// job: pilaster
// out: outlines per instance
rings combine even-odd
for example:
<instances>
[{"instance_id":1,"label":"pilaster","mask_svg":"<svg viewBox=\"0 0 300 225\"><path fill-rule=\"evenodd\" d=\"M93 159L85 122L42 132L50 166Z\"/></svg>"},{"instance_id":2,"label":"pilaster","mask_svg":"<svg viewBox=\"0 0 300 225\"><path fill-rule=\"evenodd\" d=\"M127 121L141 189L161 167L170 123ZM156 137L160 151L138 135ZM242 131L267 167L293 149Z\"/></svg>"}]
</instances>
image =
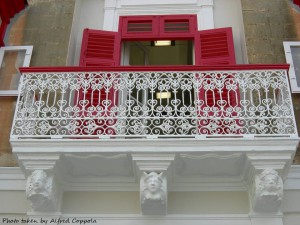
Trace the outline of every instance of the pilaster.
<instances>
[{"instance_id":1,"label":"pilaster","mask_svg":"<svg viewBox=\"0 0 300 225\"><path fill-rule=\"evenodd\" d=\"M214 28L214 17L213 10L214 4L213 0L198 0L198 6L200 7L198 13L197 12L198 24L198 28L199 30L212 29Z\"/></svg>"}]
</instances>

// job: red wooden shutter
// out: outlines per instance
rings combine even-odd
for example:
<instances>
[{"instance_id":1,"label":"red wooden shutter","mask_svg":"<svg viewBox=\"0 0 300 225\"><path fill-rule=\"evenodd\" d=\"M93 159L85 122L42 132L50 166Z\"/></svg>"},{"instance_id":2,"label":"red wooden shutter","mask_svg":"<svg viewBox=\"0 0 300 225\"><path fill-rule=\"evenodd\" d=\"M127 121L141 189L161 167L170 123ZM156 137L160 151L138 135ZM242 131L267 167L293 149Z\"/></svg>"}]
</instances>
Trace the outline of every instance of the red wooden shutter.
<instances>
[{"instance_id":1,"label":"red wooden shutter","mask_svg":"<svg viewBox=\"0 0 300 225\"><path fill-rule=\"evenodd\" d=\"M174 36L177 38L185 38L183 37L189 38L194 35L196 31L197 33L197 19L196 15L167 15L165 16L160 16L159 27L159 32L160 36L164 37L168 38L166 37L174 38Z\"/></svg>"},{"instance_id":2,"label":"red wooden shutter","mask_svg":"<svg viewBox=\"0 0 300 225\"><path fill-rule=\"evenodd\" d=\"M207 30L199 31L196 36L195 41L195 57L196 65L217 65L236 64L234 48L234 44L233 39L232 30L229 26L228 28L222 28Z\"/></svg>"},{"instance_id":3,"label":"red wooden shutter","mask_svg":"<svg viewBox=\"0 0 300 225\"><path fill-rule=\"evenodd\" d=\"M226 110L230 108L235 109L238 107L239 99L238 87L233 78L235 74L224 74L216 72L211 75L207 74L206 78L202 84L202 87L199 91L199 100L203 100L203 104L200 108L199 115L200 115L199 128L200 133L205 134L220 134L239 133L236 131L230 130L228 127L234 123L239 124L236 120L231 121L222 118L230 118L236 115L235 111L229 114ZM199 31L195 39L195 52L196 64L204 66L215 65L223 65L236 64L235 57L233 37L231 28L221 28L209 30ZM225 86L230 84L235 85L237 89L229 89ZM212 119L205 119L201 120L201 117L212 117ZM220 90L220 83L216 82L223 82ZM206 87L210 86L210 88Z\"/></svg>"},{"instance_id":4,"label":"red wooden shutter","mask_svg":"<svg viewBox=\"0 0 300 225\"><path fill-rule=\"evenodd\" d=\"M80 62L80 66L118 66L120 62L120 47L121 43L119 33L115 32L98 30L85 29L83 34L81 51Z\"/></svg>"},{"instance_id":5,"label":"red wooden shutter","mask_svg":"<svg viewBox=\"0 0 300 225\"><path fill-rule=\"evenodd\" d=\"M126 16L120 17L119 27L119 31L122 35L122 39L127 40L146 40L169 39L169 38L176 39L181 39L185 38L192 39L197 31L197 19L196 15L145 15L141 16Z\"/></svg>"},{"instance_id":6,"label":"red wooden shutter","mask_svg":"<svg viewBox=\"0 0 300 225\"><path fill-rule=\"evenodd\" d=\"M144 39L148 39L152 37L153 39L153 37L157 38L159 30L159 20L158 16L122 16L124 17L120 17L119 26L119 31L121 34L123 39L130 38L128 39L133 39L135 38L139 40Z\"/></svg>"},{"instance_id":7,"label":"red wooden shutter","mask_svg":"<svg viewBox=\"0 0 300 225\"><path fill-rule=\"evenodd\" d=\"M80 106L83 111L79 114L83 117L97 118L90 120L81 120L79 132L82 134L104 135L109 134L114 134L114 130L110 127L117 122L112 118L108 118L111 114L111 108L116 105L117 98L113 96L118 96L114 89L110 86L100 77L95 79L88 89L84 91L83 89L79 91L79 98L75 104ZM114 32L97 30L85 29L83 35L80 62L80 66L118 66L120 59L120 38L118 33ZM94 127L89 125L92 121L96 126L92 132L88 131L88 127ZM103 74L107 80L111 79L110 75ZM80 101L86 101L87 104L79 104ZM97 85L103 85L102 89L97 88ZM99 119L96 117L105 117L105 119Z\"/></svg>"}]
</instances>

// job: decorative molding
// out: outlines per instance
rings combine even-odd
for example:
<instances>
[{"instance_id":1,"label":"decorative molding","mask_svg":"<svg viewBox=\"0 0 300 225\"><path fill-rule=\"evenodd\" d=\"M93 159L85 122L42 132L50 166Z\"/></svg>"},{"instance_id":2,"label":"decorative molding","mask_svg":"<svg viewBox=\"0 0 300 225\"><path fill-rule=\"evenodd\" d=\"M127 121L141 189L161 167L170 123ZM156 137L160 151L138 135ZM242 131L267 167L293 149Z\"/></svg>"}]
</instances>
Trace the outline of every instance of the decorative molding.
<instances>
[{"instance_id":1,"label":"decorative molding","mask_svg":"<svg viewBox=\"0 0 300 225\"><path fill-rule=\"evenodd\" d=\"M179 182L168 185L168 190L171 191L243 191L247 190L247 185L243 183L239 180L234 181L232 180L227 180L216 182L214 178L208 179L201 179L201 181L197 181L193 179L183 182ZM128 182L122 181L121 182L111 181L112 182L107 181L103 182L102 180L89 182L89 180L81 180L74 182L64 182L64 189L70 191L137 191L136 183L133 181ZM17 190L24 191L26 186L26 180L24 176L20 167L0 167L0 191L5 190L13 191ZM296 191L300 190L300 165L292 165L290 169L287 177L284 182L284 191L292 191Z\"/></svg>"},{"instance_id":2,"label":"decorative molding","mask_svg":"<svg viewBox=\"0 0 300 225\"><path fill-rule=\"evenodd\" d=\"M160 173L153 172L147 173L145 171L141 177L140 184L140 197L142 213L145 215L165 215L167 211L167 181L165 177L162 172Z\"/></svg>"},{"instance_id":3,"label":"decorative molding","mask_svg":"<svg viewBox=\"0 0 300 225\"><path fill-rule=\"evenodd\" d=\"M223 159L234 159L242 157L242 153L227 154L223 154L211 153L198 155L196 154L191 154L183 153L179 156L183 158L194 159L206 159L210 158Z\"/></svg>"},{"instance_id":4,"label":"decorative molding","mask_svg":"<svg viewBox=\"0 0 300 225\"><path fill-rule=\"evenodd\" d=\"M136 153L132 154L132 159L136 164L136 165L140 171L151 172L149 171L156 172L162 172L167 170L171 164L171 163L175 158L175 154L168 153L162 154L164 153L147 153L141 154Z\"/></svg>"},{"instance_id":5,"label":"decorative molding","mask_svg":"<svg viewBox=\"0 0 300 225\"><path fill-rule=\"evenodd\" d=\"M54 180L53 176L48 174L48 173L43 170L34 170L31 175L27 178L26 189L26 196L31 203L31 205L34 211L57 211L60 200L60 194L57 188L56 183Z\"/></svg>"},{"instance_id":6,"label":"decorative molding","mask_svg":"<svg viewBox=\"0 0 300 225\"><path fill-rule=\"evenodd\" d=\"M16 152L14 148L13 151L16 155L18 159L20 166L24 168L24 169L28 171L37 170L52 170L55 166L60 157L61 154L56 152L52 153L40 153L38 148L35 153L34 151L31 152Z\"/></svg>"},{"instance_id":7,"label":"decorative molding","mask_svg":"<svg viewBox=\"0 0 300 225\"><path fill-rule=\"evenodd\" d=\"M198 14L198 29L201 30L206 29L210 29L214 28L213 5L214 5L213 0L167 0L163 1L157 0L146 0L142 1L138 0L106 0L104 10L104 20L103 29L106 30L117 31L118 29L119 17L126 15L126 16L133 15L152 15L175 14Z\"/></svg>"},{"instance_id":8,"label":"decorative molding","mask_svg":"<svg viewBox=\"0 0 300 225\"><path fill-rule=\"evenodd\" d=\"M190 154L184 153L178 154L178 157L176 157L176 165L175 169L176 173L176 178L182 180L186 180L190 177L196 178L197 177L201 177L202 180L205 177L224 178L231 178L236 176L240 177L245 165L245 154L239 153L235 153L231 154L227 152L227 154L221 153L188 153ZM209 166L213 164L218 165L213 168Z\"/></svg>"},{"instance_id":9,"label":"decorative molding","mask_svg":"<svg viewBox=\"0 0 300 225\"><path fill-rule=\"evenodd\" d=\"M247 160L245 169L244 174L245 179L248 184L249 185L253 184L255 177L256 174L264 170L271 168L277 171L283 179L285 179L289 171L289 169L292 163L292 161L294 154L295 153L287 151L285 152L280 152L258 153L247 153Z\"/></svg>"},{"instance_id":10,"label":"decorative molding","mask_svg":"<svg viewBox=\"0 0 300 225\"><path fill-rule=\"evenodd\" d=\"M213 0L198 0L198 4L201 6L213 6L214 2Z\"/></svg>"},{"instance_id":11,"label":"decorative molding","mask_svg":"<svg viewBox=\"0 0 300 225\"><path fill-rule=\"evenodd\" d=\"M131 178L134 174L132 167L132 160L130 154L122 153L88 153L87 152L83 154L64 154L63 159L63 163L60 163L61 167L66 169L69 175L75 179L81 176L88 177L101 177L107 179L108 177L112 177L122 179Z\"/></svg>"},{"instance_id":12,"label":"decorative molding","mask_svg":"<svg viewBox=\"0 0 300 225\"><path fill-rule=\"evenodd\" d=\"M6 190L13 191L19 190L23 191L25 190L26 180L24 175L19 167L0 167L0 191Z\"/></svg>"},{"instance_id":13,"label":"decorative molding","mask_svg":"<svg viewBox=\"0 0 300 225\"><path fill-rule=\"evenodd\" d=\"M270 212L276 213L279 211L283 196L283 182L281 177L279 176L277 171L273 169L265 169L259 174L255 176L255 181L253 185L252 202L252 206L254 211L259 213Z\"/></svg>"},{"instance_id":14,"label":"decorative molding","mask_svg":"<svg viewBox=\"0 0 300 225\"><path fill-rule=\"evenodd\" d=\"M187 138L157 139L102 139L100 142L99 139L91 139L87 140L81 139L21 139L11 140L14 153L18 155L19 160L28 160L32 157L37 158L39 154L43 156L48 155L53 158L59 158L59 155L63 153L82 153L83 148L91 152L104 153L109 152L126 153L130 152L139 153L151 153L155 152L174 153L178 152L182 153L189 152L225 152L230 154L238 152L241 153L246 153L254 159L255 155L263 155L274 153L290 155L286 157L292 157L297 148L299 142L299 138L282 138L272 137L266 138L260 137L262 138L217 138L195 139Z\"/></svg>"}]
</instances>

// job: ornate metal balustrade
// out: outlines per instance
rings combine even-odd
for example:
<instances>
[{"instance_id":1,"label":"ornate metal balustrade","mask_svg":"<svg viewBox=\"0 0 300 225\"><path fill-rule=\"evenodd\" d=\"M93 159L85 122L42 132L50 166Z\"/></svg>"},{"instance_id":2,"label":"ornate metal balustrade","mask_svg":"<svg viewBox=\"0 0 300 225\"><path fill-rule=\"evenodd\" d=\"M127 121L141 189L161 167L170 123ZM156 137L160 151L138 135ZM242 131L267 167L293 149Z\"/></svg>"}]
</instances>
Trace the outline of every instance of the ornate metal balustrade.
<instances>
[{"instance_id":1,"label":"ornate metal balustrade","mask_svg":"<svg viewBox=\"0 0 300 225\"><path fill-rule=\"evenodd\" d=\"M20 89L12 131L11 138L38 138L57 137L68 138L143 137L192 137L253 136L292 136L297 135L287 75L286 66L248 66L229 67L192 67L168 68L160 67L139 69L125 67L101 69L91 68L64 68L48 69L36 68L22 69L23 77L20 85Z\"/></svg>"}]
</instances>

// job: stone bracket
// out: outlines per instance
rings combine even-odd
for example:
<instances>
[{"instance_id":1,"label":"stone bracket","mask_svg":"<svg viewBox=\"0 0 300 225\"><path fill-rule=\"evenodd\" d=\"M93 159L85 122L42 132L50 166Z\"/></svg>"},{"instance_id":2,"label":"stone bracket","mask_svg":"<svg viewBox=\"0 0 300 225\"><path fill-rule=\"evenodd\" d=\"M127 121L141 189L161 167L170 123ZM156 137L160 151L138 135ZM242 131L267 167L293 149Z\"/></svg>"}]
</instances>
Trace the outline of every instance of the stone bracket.
<instances>
[{"instance_id":1,"label":"stone bracket","mask_svg":"<svg viewBox=\"0 0 300 225\"><path fill-rule=\"evenodd\" d=\"M272 153L258 154L252 153L254 154L247 154L247 161L248 165L246 175L246 181L248 185L249 194L252 207L253 214L260 214L271 213L276 214L280 213L280 207L282 202L283 194L283 180L287 173L288 173L288 169L292 161L292 153Z\"/></svg>"},{"instance_id":2,"label":"stone bracket","mask_svg":"<svg viewBox=\"0 0 300 225\"><path fill-rule=\"evenodd\" d=\"M19 163L24 173L27 178L26 185L26 198L30 201L32 208L32 212L57 212L60 210L60 206L62 197L62 189L59 183L56 169L56 165L60 158L60 153L36 153L30 152L16 153Z\"/></svg>"},{"instance_id":3,"label":"stone bracket","mask_svg":"<svg viewBox=\"0 0 300 225\"><path fill-rule=\"evenodd\" d=\"M172 162L175 158L175 154L156 154L147 153L143 154L133 154L132 159L135 163L138 169L142 174L140 180L140 198L141 210L143 215L165 215L167 212L167 182L166 173Z\"/></svg>"},{"instance_id":4,"label":"stone bracket","mask_svg":"<svg viewBox=\"0 0 300 225\"><path fill-rule=\"evenodd\" d=\"M27 199L31 202L32 209L37 212L41 212L45 211L52 212L57 212L59 209L61 199L62 195L61 189L59 189L56 181L53 175L48 172L44 170L34 170L31 175L27 178L26 187L26 195Z\"/></svg>"},{"instance_id":5,"label":"stone bracket","mask_svg":"<svg viewBox=\"0 0 300 225\"><path fill-rule=\"evenodd\" d=\"M141 177L140 184L140 194L141 208L143 215L165 215L167 212L167 182L166 178L163 173L164 172L159 173L153 172L147 173L145 171Z\"/></svg>"}]
</instances>

